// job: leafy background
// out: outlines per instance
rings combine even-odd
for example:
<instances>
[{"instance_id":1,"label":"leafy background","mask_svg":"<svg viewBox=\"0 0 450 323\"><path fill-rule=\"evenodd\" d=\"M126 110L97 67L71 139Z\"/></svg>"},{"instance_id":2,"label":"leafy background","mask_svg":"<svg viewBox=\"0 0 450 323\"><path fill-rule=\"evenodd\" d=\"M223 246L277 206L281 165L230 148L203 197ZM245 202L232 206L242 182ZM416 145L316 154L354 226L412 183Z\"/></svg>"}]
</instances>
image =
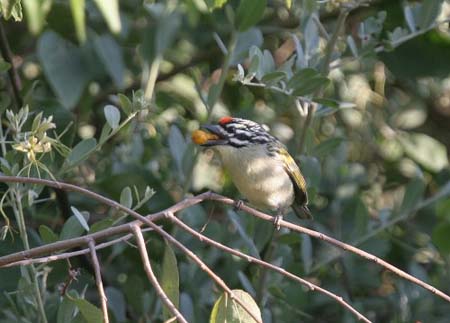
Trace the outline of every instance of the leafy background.
<instances>
[{"instance_id":1,"label":"leafy background","mask_svg":"<svg viewBox=\"0 0 450 323\"><path fill-rule=\"evenodd\" d=\"M4 0L0 1L2 29L9 44L21 84L19 97L13 95L10 79L11 63L0 61L0 102L3 142L2 173L54 178L86 187L130 206L139 205L140 214L162 210L189 195L210 189L238 199L239 195L211 151L200 151L190 141L190 133L204 123L229 114L267 124L274 135L284 142L300 164L306 178L315 222L301 223L368 251L449 293L450 175L447 155L450 147L450 41L448 27L449 1L316 1L312 0L272 1L183 0L161 1L99 1ZM282 231L275 245L271 261L346 298L375 322L447 322L450 305L426 291L394 276L374 264L349 254L345 255L309 237ZM15 211L23 210L30 247L83 234L123 221L122 215L81 196L33 186L14 188L3 185L0 256L24 249L23 235ZM36 266L34 274L24 268L0 269L0 321L32 322L39 316L31 278L35 273L44 291L45 314L50 322L95 321L98 301L92 267L86 257ZM170 232L209 264L231 287L245 290L258 301L265 322L352 322L357 320L336 303L270 272L263 285L261 269L212 248L175 229ZM120 243L99 253L111 314L115 322L162 322L165 315L160 301L146 279L136 248ZM229 246L265 257L273 226L214 203L206 203L181 212L181 219L198 230L210 219L204 233ZM175 261L158 235L146 233L150 255L161 277L176 268L179 273L179 307L191 322L206 322L220 293L208 276L177 251ZM25 142L31 133L42 144L34 160ZM80 275L69 285L69 268L80 268ZM306 122L305 106L315 106L314 116ZM19 192L21 206L10 200L10 193ZM60 297L60 286L68 285L67 296ZM52 137L50 152L43 146ZM21 128L11 126L23 120ZM153 92L151 80L157 81Z\"/></svg>"}]
</instances>

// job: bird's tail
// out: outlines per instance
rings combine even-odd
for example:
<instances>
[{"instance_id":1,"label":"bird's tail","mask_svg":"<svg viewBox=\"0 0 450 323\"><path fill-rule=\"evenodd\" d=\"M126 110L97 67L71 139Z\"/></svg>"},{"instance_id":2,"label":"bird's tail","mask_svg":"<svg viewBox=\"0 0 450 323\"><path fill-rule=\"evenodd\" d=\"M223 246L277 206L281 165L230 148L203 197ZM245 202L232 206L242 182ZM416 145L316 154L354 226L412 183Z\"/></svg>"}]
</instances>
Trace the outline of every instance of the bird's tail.
<instances>
[{"instance_id":1,"label":"bird's tail","mask_svg":"<svg viewBox=\"0 0 450 323\"><path fill-rule=\"evenodd\" d=\"M294 203L292 206L293 209L296 216L300 218L301 219L313 219L313 218L312 214L307 206L308 205L299 205Z\"/></svg>"}]
</instances>

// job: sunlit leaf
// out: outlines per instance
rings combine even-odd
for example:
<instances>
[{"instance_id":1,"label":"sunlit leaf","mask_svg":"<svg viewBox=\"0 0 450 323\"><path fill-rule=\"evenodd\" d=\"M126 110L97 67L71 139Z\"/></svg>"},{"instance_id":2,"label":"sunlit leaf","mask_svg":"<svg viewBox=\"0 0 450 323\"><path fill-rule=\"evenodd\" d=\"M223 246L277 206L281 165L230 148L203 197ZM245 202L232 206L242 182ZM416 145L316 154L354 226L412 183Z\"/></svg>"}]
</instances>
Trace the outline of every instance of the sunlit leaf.
<instances>
[{"instance_id":1,"label":"sunlit leaf","mask_svg":"<svg viewBox=\"0 0 450 323\"><path fill-rule=\"evenodd\" d=\"M425 134L417 133L406 133L398 137L407 155L425 168L434 172L438 172L449 164L446 147L442 143L431 137Z\"/></svg>"},{"instance_id":2,"label":"sunlit leaf","mask_svg":"<svg viewBox=\"0 0 450 323\"><path fill-rule=\"evenodd\" d=\"M118 34L121 30L121 25L119 9L119 0L111 0L107 1L99 0L94 0L94 1L105 19L109 28L112 32Z\"/></svg>"},{"instance_id":3,"label":"sunlit leaf","mask_svg":"<svg viewBox=\"0 0 450 323\"><path fill-rule=\"evenodd\" d=\"M75 28L78 40L80 43L84 43L86 40L85 16L85 0L70 0L70 5L74 22L75 26Z\"/></svg>"},{"instance_id":4,"label":"sunlit leaf","mask_svg":"<svg viewBox=\"0 0 450 323\"><path fill-rule=\"evenodd\" d=\"M22 4L26 15L26 20L28 24L28 27L32 34L39 34L42 30L44 26L46 18L51 8L52 4L52 0L22 0Z\"/></svg>"},{"instance_id":5,"label":"sunlit leaf","mask_svg":"<svg viewBox=\"0 0 450 323\"><path fill-rule=\"evenodd\" d=\"M126 186L122 191L120 197L120 204L128 208L131 208L133 203L132 191L131 191L130 187Z\"/></svg>"},{"instance_id":6,"label":"sunlit leaf","mask_svg":"<svg viewBox=\"0 0 450 323\"><path fill-rule=\"evenodd\" d=\"M221 8L226 4L228 0L205 0L205 2L210 10L212 10L216 9Z\"/></svg>"},{"instance_id":7,"label":"sunlit leaf","mask_svg":"<svg viewBox=\"0 0 450 323\"><path fill-rule=\"evenodd\" d=\"M77 219L83 228L87 231L89 231L89 227L84 216L79 210L72 206L71 205L71 210L73 214Z\"/></svg>"},{"instance_id":8,"label":"sunlit leaf","mask_svg":"<svg viewBox=\"0 0 450 323\"><path fill-rule=\"evenodd\" d=\"M255 322L252 316L245 311L236 301L232 300L228 294L223 293L220 297L215 303L211 313L210 319L210 323L236 322L247 323ZM237 298L245 304L247 309L251 311L255 317L262 321L260 309L256 303L253 299L250 294L242 290L236 290L238 289L232 291Z\"/></svg>"},{"instance_id":9,"label":"sunlit leaf","mask_svg":"<svg viewBox=\"0 0 450 323\"><path fill-rule=\"evenodd\" d=\"M120 112L115 106L111 105L106 105L104 108L104 113L106 120L111 128L113 130L117 128L120 122Z\"/></svg>"},{"instance_id":10,"label":"sunlit leaf","mask_svg":"<svg viewBox=\"0 0 450 323\"><path fill-rule=\"evenodd\" d=\"M0 11L5 19L5 20L9 20L12 16L13 17L15 21L21 21L23 17L21 4L21 0L0 0Z\"/></svg>"},{"instance_id":11,"label":"sunlit leaf","mask_svg":"<svg viewBox=\"0 0 450 323\"><path fill-rule=\"evenodd\" d=\"M244 31L248 29L254 25L259 22L263 15L265 8L267 4L267 0L241 0L236 14L236 23L237 27L240 31Z\"/></svg>"}]
</instances>

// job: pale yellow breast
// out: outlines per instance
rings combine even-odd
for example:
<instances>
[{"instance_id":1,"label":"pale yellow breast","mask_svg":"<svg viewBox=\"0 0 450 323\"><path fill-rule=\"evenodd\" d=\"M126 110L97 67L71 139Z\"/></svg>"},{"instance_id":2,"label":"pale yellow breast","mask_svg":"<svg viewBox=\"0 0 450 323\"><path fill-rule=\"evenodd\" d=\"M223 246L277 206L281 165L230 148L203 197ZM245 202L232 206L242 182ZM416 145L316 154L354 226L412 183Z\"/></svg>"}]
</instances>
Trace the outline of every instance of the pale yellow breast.
<instances>
[{"instance_id":1,"label":"pale yellow breast","mask_svg":"<svg viewBox=\"0 0 450 323\"><path fill-rule=\"evenodd\" d=\"M253 146L242 148L237 148L226 146L218 146L214 149L219 152L222 161L224 166L228 171L232 180L240 192L250 203L259 208L266 208L273 210L285 209L293 203L294 197L294 193L292 181L280 162L272 157L268 156L262 146Z\"/></svg>"}]
</instances>

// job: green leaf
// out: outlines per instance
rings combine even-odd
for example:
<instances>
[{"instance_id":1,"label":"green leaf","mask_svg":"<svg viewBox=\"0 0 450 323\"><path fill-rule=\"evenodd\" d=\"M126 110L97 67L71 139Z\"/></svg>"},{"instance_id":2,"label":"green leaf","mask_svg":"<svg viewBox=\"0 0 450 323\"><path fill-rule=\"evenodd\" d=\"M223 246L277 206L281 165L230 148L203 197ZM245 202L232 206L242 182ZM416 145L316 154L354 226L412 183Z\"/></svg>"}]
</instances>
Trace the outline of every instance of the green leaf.
<instances>
[{"instance_id":1,"label":"green leaf","mask_svg":"<svg viewBox=\"0 0 450 323\"><path fill-rule=\"evenodd\" d=\"M248 29L254 25L259 22L263 15L265 8L267 4L267 0L241 0L239 6L237 10L236 19L236 26L239 31L244 31Z\"/></svg>"},{"instance_id":2,"label":"green leaf","mask_svg":"<svg viewBox=\"0 0 450 323\"><path fill-rule=\"evenodd\" d=\"M176 308L179 308L179 276L177 260L174 252L170 245L166 241L163 259L162 271L161 276L161 285L163 289ZM164 320L167 320L173 316L170 310L165 306L163 308L163 314Z\"/></svg>"},{"instance_id":3,"label":"green leaf","mask_svg":"<svg viewBox=\"0 0 450 323\"><path fill-rule=\"evenodd\" d=\"M73 301L77 306L85 320L89 323L96 323L103 322L103 315L101 310L86 300L82 299L78 298L80 299L74 299Z\"/></svg>"},{"instance_id":4,"label":"green leaf","mask_svg":"<svg viewBox=\"0 0 450 323\"><path fill-rule=\"evenodd\" d=\"M83 228L87 231L89 231L89 227L86 221L84 216L79 210L72 206L71 205L71 210L73 214L77 219Z\"/></svg>"},{"instance_id":5,"label":"green leaf","mask_svg":"<svg viewBox=\"0 0 450 323\"><path fill-rule=\"evenodd\" d=\"M125 299L123 293L119 289L112 287L108 287L105 289L105 293L108 301L108 307L113 313L115 317L117 322L126 322L126 304Z\"/></svg>"},{"instance_id":6,"label":"green leaf","mask_svg":"<svg viewBox=\"0 0 450 323\"><path fill-rule=\"evenodd\" d=\"M316 157L317 158L321 159L332 154L339 146L343 141L343 138L335 137L337 138L331 138L324 141L314 147L313 148L311 155Z\"/></svg>"},{"instance_id":7,"label":"green leaf","mask_svg":"<svg viewBox=\"0 0 450 323\"><path fill-rule=\"evenodd\" d=\"M52 0L22 0L22 4L23 4L27 19L26 20L28 23L28 27L31 33L35 35L39 34L42 30L46 22L46 18L51 8L52 4Z\"/></svg>"},{"instance_id":8,"label":"green leaf","mask_svg":"<svg viewBox=\"0 0 450 323\"><path fill-rule=\"evenodd\" d=\"M237 231L243 242L247 247L249 251L249 254L254 257L259 259L260 255L258 250L254 242L245 229L240 217L234 211L229 209L226 213L232 224L233 224Z\"/></svg>"},{"instance_id":9,"label":"green leaf","mask_svg":"<svg viewBox=\"0 0 450 323\"><path fill-rule=\"evenodd\" d=\"M111 105L106 105L104 108L104 113L106 120L108 124L113 130L117 128L119 124L120 120L120 111L115 106Z\"/></svg>"},{"instance_id":10,"label":"green leaf","mask_svg":"<svg viewBox=\"0 0 450 323\"><path fill-rule=\"evenodd\" d=\"M13 17L15 21L21 21L23 17L21 4L21 0L0 0L0 11L5 19L5 20L9 20L12 16Z\"/></svg>"},{"instance_id":11,"label":"green leaf","mask_svg":"<svg viewBox=\"0 0 450 323\"><path fill-rule=\"evenodd\" d=\"M450 232L450 224L449 222L445 222L437 225L434 229L432 235L432 240L434 244L438 247L440 251L446 254L450 254L450 238L449 240Z\"/></svg>"},{"instance_id":12,"label":"green leaf","mask_svg":"<svg viewBox=\"0 0 450 323\"><path fill-rule=\"evenodd\" d=\"M85 15L85 0L70 0L70 5L74 22L75 26L76 34L79 42L82 44L86 41Z\"/></svg>"},{"instance_id":13,"label":"green leaf","mask_svg":"<svg viewBox=\"0 0 450 323\"><path fill-rule=\"evenodd\" d=\"M295 73L288 83L288 87L293 89L293 95L300 96L310 94L323 86L328 85L329 79L323 76L317 71L311 68L305 68Z\"/></svg>"},{"instance_id":14,"label":"green leaf","mask_svg":"<svg viewBox=\"0 0 450 323\"><path fill-rule=\"evenodd\" d=\"M447 154L447 150L444 144L427 135L419 133L404 133L398 138L405 151L408 156L428 170L434 172L438 172L449 165Z\"/></svg>"},{"instance_id":15,"label":"green leaf","mask_svg":"<svg viewBox=\"0 0 450 323\"><path fill-rule=\"evenodd\" d=\"M425 29L429 27L436 19L440 13L441 11L442 4L442 0L427 0L422 2L421 10L418 12L420 12L420 16L419 25L420 29Z\"/></svg>"},{"instance_id":16,"label":"green leaf","mask_svg":"<svg viewBox=\"0 0 450 323\"><path fill-rule=\"evenodd\" d=\"M111 77L117 87L120 89L124 88L124 74L125 68L122 51L120 47L117 43L114 38L109 35L102 35L94 38L94 48L102 63L108 73Z\"/></svg>"},{"instance_id":17,"label":"green leaf","mask_svg":"<svg viewBox=\"0 0 450 323\"><path fill-rule=\"evenodd\" d=\"M54 233L52 229L45 225L40 225L39 228L39 233L41 238L46 244L51 243L58 241L58 235L55 233Z\"/></svg>"},{"instance_id":18,"label":"green leaf","mask_svg":"<svg viewBox=\"0 0 450 323\"><path fill-rule=\"evenodd\" d=\"M223 293L220 297L215 303L210 317L210 323L221 323L225 322L236 323L247 323L256 322L247 312L247 311L242 308L240 304L230 298L228 294ZM261 314L259 307L250 295L244 291L235 289L233 292L236 297L247 306L245 307L252 312L260 321L262 321Z\"/></svg>"},{"instance_id":19,"label":"green leaf","mask_svg":"<svg viewBox=\"0 0 450 323\"><path fill-rule=\"evenodd\" d=\"M90 138L81 141L74 147L69 155L66 160L67 163L70 168L79 164L86 159L87 159L90 154L95 150L97 143L96 139L94 138Z\"/></svg>"},{"instance_id":20,"label":"green leaf","mask_svg":"<svg viewBox=\"0 0 450 323\"><path fill-rule=\"evenodd\" d=\"M332 99L322 98L318 98L314 97L313 99L312 97L312 101L324 106L337 109L340 106L338 101Z\"/></svg>"},{"instance_id":21,"label":"green leaf","mask_svg":"<svg viewBox=\"0 0 450 323\"><path fill-rule=\"evenodd\" d=\"M302 259L303 266L306 273L310 273L309 272L312 266L313 261L312 258L313 251L312 250L312 245L311 238L307 235L302 235L301 251Z\"/></svg>"},{"instance_id":22,"label":"green leaf","mask_svg":"<svg viewBox=\"0 0 450 323\"><path fill-rule=\"evenodd\" d=\"M275 84L286 78L287 76L285 72L277 71L276 71L264 75L261 81L264 83L266 83L268 85Z\"/></svg>"},{"instance_id":23,"label":"green leaf","mask_svg":"<svg viewBox=\"0 0 450 323\"><path fill-rule=\"evenodd\" d=\"M120 204L128 208L131 208L133 203L132 193L131 188L127 186L122 191L120 197Z\"/></svg>"},{"instance_id":24,"label":"green leaf","mask_svg":"<svg viewBox=\"0 0 450 323\"><path fill-rule=\"evenodd\" d=\"M211 11L215 9L221 8L226 4L228 0L205 0L206 5L207 5L209 10Z\"/></svg>"},{"instance_id":25,"label":"green leaf","mask_svg":"<svg viewBox=\"0 0 450 323\"><path fill-rule=\"evenodd\" d=\"M110 218L106 218L96 222L90 226L89 234L90 233L92 233L97 232L110 227L114 224L115 221L114 220Z\"/></svg>"},{"instance_id":26,"label":"green leaf","mask_svg":"<svg viewBox=\"0 0 450 323\"><path fill-rule=\"evenodd\" d=\"M408 183L406 187L402 203L399 210L401 213L410 211L422 200L424 191L426 186L422 179L418 177L416 177Z\"/></svg>"},{"instance_id":27,"label":"green leaf","mask_svg":"<svg viewBox=\"0 0 450 323\"><path fill-rule=\"evenodd\" d=\"M324 77L318 77L310 79L306 84L306 82L294 89L293 94L294 95L298 96L302 96L313 93L315 91L325 86L330 82L328 78Z\"/></svg>"},{"instance_id":28,"label":"green leaf","mask_svg":"<svg viewBox=\"0 0 450 323\"><path fill-rule=\"evenodd\" d=\"M221 86L220 88L219 84L212 84L209 90L207 98L207 103L210 108L211 108L214 106L218 99L221 92Z\"/></svg>"},{"instance_id":29,"label":"green leaf","mask_svg":"<svg viewBox=\"0 0 450 323\"><path fill-rule=\"evenodd\" d=\"M57 317L57 323L63 323L72 322L72 320L74 316L76 308L76 306L73 301L72 301L66 296L64 296L64 297L58 308Z\"/></svg>"},{"instance_id":30,"label":"green leaf","mask_svg":"<svg viewBox=\"0 0 450 323\"><path fill-rule=\"evenodd\" d=\"M0 73L8 71L11 67L11 64L7 62L2 60L1 62L0 60Z\"/></svg>"},{"instance_id":31,"label":"green leaf","mask_svg":"<svg viewBox=\"0 0 450 323\"><path fill-rule=\"evenodd\" d=\"M77 103L90 77L86 65L78 48L55 33L50 31L44 33L38 40L37 48L38 56L42 64L46 76L52 88L64 106L68 108L73 108Z\"/></svg>"},{"instance_id":32,"label":"green leaf","mask_svg":"<svg viewBox=\"0 0 450 323\"><path fill-rule=\"evenodd\" d=\"M64 224L60 234L60 239L58 240L64 240L73 238L81 236L84 233L85 229L81 224L77 217L75 216L71 216ZM84 214L80 215L85 219L85 222L87 222L89 218L89 214Z\"/></svg>"},{"instance_id":33,"label":"green leaf","mask_svg":"<svg viewBox=\"0 0 450 323\"><path fill-rule=\"evenodd\" d=\"M300 240L301 236L297 233L286 233L288 234L284 234L280 235L277 241L280 243L289 245L298 244L300 243Z\"/></svg>"},{"instance_id":34,"label":"green leaf","mask_svg":"<svg viewBox=\"0 0 450 323\"><path fill-rule=\"evenodd\" d=\"M119 103L120 101L120 106L124 112L127 116L131 114L133 110L133 106L131 101L126 95L119 93L118 95Z\"/></svg>"},{"instance_id":35,"label":"green leaf","mask_svg":"<svg viewBox=\"0 0 450 323\"><path fill-rule=\"evenodd\" d=\"M185 140L181 132L177 126L171 125L168 141L169 147L171 154L175 161L178 171L182 177L184 176L183 171L183 166L182 162L186 147Z\"/></svg>"},{"instance_id":36,"label":"green leaf","mask_svg":"<svg viewBox=\"0 0 450 323\"><path fill-rule=\"evenodd\" d=\"M109 28L112 33L117 34L121 31L121 25L119 7L119 0L111 0L107 1L101 0L94 0L94 1L105 19Z\"/></svg>"}]
</instances>

